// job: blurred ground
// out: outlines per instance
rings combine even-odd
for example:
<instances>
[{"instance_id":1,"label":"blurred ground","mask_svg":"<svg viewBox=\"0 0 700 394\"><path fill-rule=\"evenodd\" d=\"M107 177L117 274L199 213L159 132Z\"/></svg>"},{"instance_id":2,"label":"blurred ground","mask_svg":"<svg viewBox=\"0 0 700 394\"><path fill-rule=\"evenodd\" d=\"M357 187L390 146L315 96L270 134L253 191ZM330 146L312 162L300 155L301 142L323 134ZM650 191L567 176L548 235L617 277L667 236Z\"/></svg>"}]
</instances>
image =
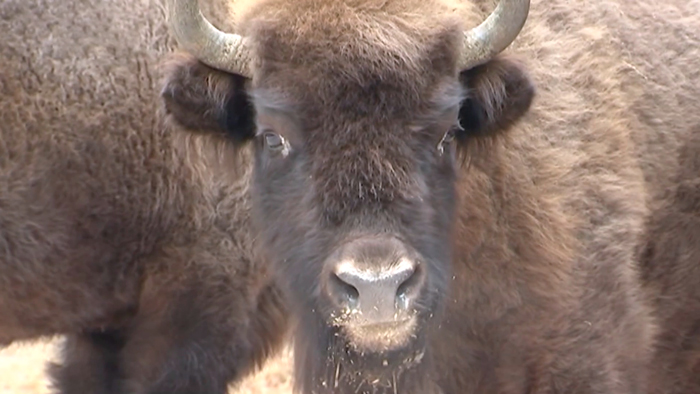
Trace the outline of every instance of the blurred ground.
<instances>
[{"instance_id":1,"label":"blurred ground","mask_svg":"<svg viewBox=\"0 0 700 394\"><path fill-rule=\"evenodd\" d=\"M53 358L57 341L47 341L40 342L16 344L4 349L0 350L0 394L47 394L51 393L48 380L44 373L45 363ZM248 378L236 389L231 389L229 394L291 394L291 358L289 352L284 354L277 358L269 361L265 368L257 374Z\"/></svg>"}]
</instances>

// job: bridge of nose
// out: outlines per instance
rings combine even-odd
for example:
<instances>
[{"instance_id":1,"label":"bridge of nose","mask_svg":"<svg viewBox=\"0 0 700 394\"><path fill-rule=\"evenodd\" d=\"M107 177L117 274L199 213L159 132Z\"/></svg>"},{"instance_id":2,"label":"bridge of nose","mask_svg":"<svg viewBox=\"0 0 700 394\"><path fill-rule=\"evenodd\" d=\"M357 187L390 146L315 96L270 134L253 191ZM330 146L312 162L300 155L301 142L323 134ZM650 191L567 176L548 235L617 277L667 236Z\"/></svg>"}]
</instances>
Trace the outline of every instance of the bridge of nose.
<instances>
[{"instance_id":1,"label":"bridge of nose","mask_svg":"<svg viewBox=\"0 0 700 394\"><path fill-rule=\"evenodd\" d=\"M336 270L336 274L342 279L350 283L356 283L361 286L380 287L393 286L397 287L404 281L409 278L415 269L414 264L406 258L402 258L388 265L380 265L364 264L352 259L345 260L339 264Z\"/></svg>"}]
</instances>

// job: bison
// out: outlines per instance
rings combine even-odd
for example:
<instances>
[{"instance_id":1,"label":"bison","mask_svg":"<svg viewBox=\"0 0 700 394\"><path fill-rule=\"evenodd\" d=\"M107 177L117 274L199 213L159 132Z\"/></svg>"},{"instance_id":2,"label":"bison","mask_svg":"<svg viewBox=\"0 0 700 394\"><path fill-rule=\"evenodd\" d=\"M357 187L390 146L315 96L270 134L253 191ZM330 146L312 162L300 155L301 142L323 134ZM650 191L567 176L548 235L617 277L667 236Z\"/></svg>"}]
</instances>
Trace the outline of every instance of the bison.
<instances>
[{"instance_id":1,"label":"bison","mask_svg":"<svg viewBox=\"0 0 700 394\"><path fill-rule=\"evenodd\" d=\"M641 0L541 1L511 0L491 1L423 0L264 0L234 2L229 20L236 33L218 30L200 14L197 0L170 0L168 21L183 50L170 58L162 95L169 122L193 139L219 144L233 160L252 147L251 228L286 300L293 320L297 390L306 393L586 393L683 392L683 381L699 368L698 266L697 212L682 204L699 199L696 184L683 186L675 175L685 164L678 152L700 124L700 42L697 35L700 18L698 2ZM699 154L696 145L686 158Z\"/></svg>"},{"instance_id":2,"label":"bison","mask_svg":"<svg viewBox=\"0 0 700 394\"><path fill-rule=\"evenodd\" d=\"M57 391L63 394L221 394L282 344L287 320L284 302L263 261L253 247L247 202L248 172L230 173L231 163L213 144L203 144L172 134L158 115L157 61L171 46L162 9L156 2L104 0L5 0L0 3L0 223L0 345L58 334L66 335L59 363L50 369Z\"/></svg>"}]
</instances>

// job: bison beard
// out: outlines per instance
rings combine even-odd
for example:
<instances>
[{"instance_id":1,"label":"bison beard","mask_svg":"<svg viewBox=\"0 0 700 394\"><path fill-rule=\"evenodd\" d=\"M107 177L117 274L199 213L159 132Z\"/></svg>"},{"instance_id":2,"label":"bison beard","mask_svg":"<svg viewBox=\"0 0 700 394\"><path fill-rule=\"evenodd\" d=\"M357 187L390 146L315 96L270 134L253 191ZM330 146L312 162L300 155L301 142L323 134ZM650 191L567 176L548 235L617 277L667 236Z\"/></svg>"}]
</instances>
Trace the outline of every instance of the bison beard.
<instances>
[{"instance_id":1,"label":"bison beard","mask_svg":"<svg viewBox=\"0 0 700 394\"><path fill-rule=\"evenodd\" d=\"M424 338L418 336L409 348L378 353L367 353L359 352L348 343L338 327L330 327L316 315L308 314L302 318L308 322L296 330L294 353L296 369L295 384L299 392L320 394L366 392L376 394L413 393L422 393L426 394L439 393L432 375L429 349L423 348Z\"/></svg>"}]
</instances>

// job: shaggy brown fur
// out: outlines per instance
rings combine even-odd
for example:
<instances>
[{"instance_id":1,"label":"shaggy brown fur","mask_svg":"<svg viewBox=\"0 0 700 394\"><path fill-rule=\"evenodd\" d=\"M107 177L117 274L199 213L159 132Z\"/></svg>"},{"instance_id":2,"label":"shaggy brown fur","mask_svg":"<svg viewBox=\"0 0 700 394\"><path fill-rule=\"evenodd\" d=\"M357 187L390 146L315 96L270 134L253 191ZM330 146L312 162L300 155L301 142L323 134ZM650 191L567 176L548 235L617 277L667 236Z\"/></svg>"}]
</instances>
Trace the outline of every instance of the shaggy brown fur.
<instances>
[{"instance_id":1,"label":"shaggy brown fur","mask_svg":"<svg viewBox=\"0 0 700 394\"><path fill-rule=\"evenodd\" d=\"M664 323L659 334L658 350L653 365L663 367L652 369L655 377L650 392L680 394L700 392L700 154L700 128L696 128L691 140L683 144L677 157L679 165L675 175L669 177L673 185L666 190L661 200L662 204L650 219L647 230L647 238L642 256L644 282L653 296L654 308L658 320Z\"/></svg>"},{"instance_id":2,"label":"shaggy brown fur","mask_svg":"<svg viewBox=\"0 0 700 394\"><path fill-rule=\"evenodd\" d=\"M161 5L155 2L103 0L11 0L0 2L0 208L0 345L47 335L67 334L60 363L51 370L60 394L226 393L226 386L252 370L280 344L286 328L285 308L259 256L252 249L253 240L248 232L249 210L239 202L247 193L246 175L215 170L229 164L214 146L172 137L158 119L154 72L158 55L167 51L169 44Z\"/></svg>"},{"instance_id":3,"label":"shaggy brown fur","mask_svg":"<svg viewBox=\"0 0 700 394\"><path fill-rule=\"evenodd\" d=\"M525 29L507 53L476 69L464 71L459 79L467 97L461 106L457 149L465 164L454 169L433 153L446 124L436 108L447 109L457 99L455 61L461 29L475 26L494 3L464 4L448 0L238 1L236 32L251 37L258 60L250 82L212 69L184 56L174 60L162 95L173 119L182 126L201 133L229 134L239 147L242 140L257 139L253 197L257 226L273 258L297 320L297 382L303 392L434 393L598 393L693 392L692 382L682 389L698 366L698 238L686 203L697 200L697 191L672 176L697 155L697 143L678 159L676 153L700 123L700 47L698 2L597 0L575 3L564 0L534 1ZM370 233L374 231L398 232L427 259L429 283L416 313L424 314L413 342L399 353L354 354L332 319L332 307L321 291L325 257L353 232ZM289 156L274 155L255 128L283 135L291 147ZM645 238L652 240L640 276L636 251ZM662 343L653 348L658 325ZM650 212L655 214L647 232L644 227ZM531 109L532 85L538 90ZM649 381L651 359L655 373Z\"/></svg>"}]
</instances>

